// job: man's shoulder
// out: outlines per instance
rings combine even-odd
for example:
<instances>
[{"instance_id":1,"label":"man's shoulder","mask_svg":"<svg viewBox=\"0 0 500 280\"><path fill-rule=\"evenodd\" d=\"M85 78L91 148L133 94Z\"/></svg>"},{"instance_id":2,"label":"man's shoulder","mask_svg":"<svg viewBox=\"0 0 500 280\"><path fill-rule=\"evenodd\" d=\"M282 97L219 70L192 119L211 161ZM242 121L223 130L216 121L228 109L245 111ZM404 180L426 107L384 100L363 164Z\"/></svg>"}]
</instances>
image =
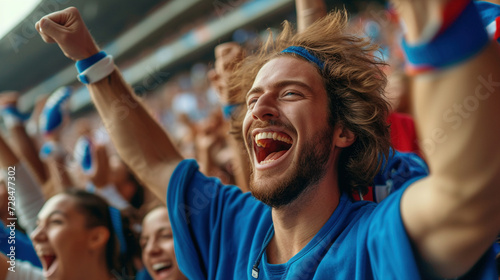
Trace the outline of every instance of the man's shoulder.
<instances>
[{"instance_id":1,"label":"man's shoulder","mask_svg":"<svg viewBox=\"0 0 500 280\"><path fill-rule=\"evenodd\" d=\"M352 218L357 220L369 217L377 207L377 203L370 201L349 201L349 205L350 206L346 207L349 214Z\"/></svg>"},{"instance_id":2,"label":"man's shoulder","mask_svg":"<svg viewBox=\"0 0 500 280\"><path fill-rule=\"evenodd\" d=\"M344 219L343 226L347 229L352 228L356 230L358 236L372 232L375 228L380 229L387 225L402 225L402 218L399 210L401 197L408 185L407 185L391 194L385 199L382 202L378 203L370 201L353 201L349 200L344 208L346 218Z\"/></svg>"},{"instance_id":3,"label":"man's shoulder","mask_svg":"<svg viewBox=\"0 0 500 280\"><path fill-rule=\"evenodd\" d=\"M364 227L370 219L370 217L375 210L377 206L377 204L371 201L355 201L351 199L344 195L335 212L332 216L337 222L331 224L342 232L346 233L348 232L355 231L357 232Z\"/></svg>"}]
</instances>

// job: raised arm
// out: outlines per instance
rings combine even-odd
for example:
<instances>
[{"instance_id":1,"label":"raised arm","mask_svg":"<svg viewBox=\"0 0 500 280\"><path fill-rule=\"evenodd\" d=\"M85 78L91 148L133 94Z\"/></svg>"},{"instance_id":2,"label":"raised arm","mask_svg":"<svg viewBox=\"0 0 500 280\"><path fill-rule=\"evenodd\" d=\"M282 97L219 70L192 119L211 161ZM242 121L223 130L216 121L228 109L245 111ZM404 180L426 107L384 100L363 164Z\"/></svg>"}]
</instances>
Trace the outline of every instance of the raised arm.
<instances>
[{"instance_id":1,"label":"raised arm","mask_svg":"<svg viewBox=\"0 0 500 280\"><path fill-rule=\"evenodd\" d=\"M245 53L242 47L238 44L234 42L228 42L216 46L215 51L215 69L209 73L209 77L213 85L218 92L220 102L225 110L224 118L230 122L234 130L241 131L241 124L231 115L236 114L242 114L241 110L245 110L244 105L244 98L241 94L230 87L230 79L231 75L234 71L235 67L244 57ZM234 157L234 174L236 185L240 187L243 191L249 191L250 165L248 155L242 141L239 140L240 134L229 133L227 138L228 144L232 149Z\"/></svg>"},{"instance_id":2,"label":"raised arm","mask_svg":"<svg viewBox=\"0 0 500 280\"><path fill-rule=\"evenodd\" d=\"M5 141L2 135L0 135L0 171L5 173L6 182L5 182L7 190L15 194L17 204L16 206L17 210L16 214L19 219L19 224L25 229L28 234L34 230L36 226L36 220L38 212L42 207L45 201L39 184L35 180L31 172L23 165L7 143Z\"/></svg>"},{"instance_id":3,"label":"raised arm","mask_svg":"<svg viewBox=\"0 0 500 280\"><path fill-rule=\"evenodd\" d=\"M11 145L17 156L26 163L29 168L31 169L39 184L43 184L47 182L48 178L46 167L40 159L36 148L32 138L28 135L26 131L22 114L19 113L17 109L17 100L19 96L17 92L8 92L4 93L1 93L0 104L3 108L2 116L12 139Z\"/></svg>"},{"instance_id":4,"label":"raised arm","mask_svg":"<svg viewBox=\"0 0 500 280\"><path fill-rule=\"evenodd\" d=\"M297 24L298 32L302 32L304 30L313 23L320 18L326 16L327 12L326 4L324 0L296 0Z\"/></svg>"},{"instance_id":5,"label":"raised arm","mask_svg":"<svg viewBox=\"0 0 500 280\"><path fill-rule=\"evenodd\" d=\"M410 187L403 196L401 210L404 223L409 235L413 242L424 267L430 275L453 278L466 273L480 258L492 244L500 230L500 213L499 209L500 193L500 150L497 145L500 141L500 126L498 125L500 101L500 52L496 43L489 42L480 36L473 36L475 40L483 40L484 44L475 51L456 59L455 63L430 71L422 68L418 69L427 72L416 75L413 83L415 111L421 143L430 167L430 176ZM453 8L444 0L431 0L413 1L399 0L393 2L407 29L406 39L410 47L434 43L432 50L436 50L435 38L442 35L438 29L448 22L443 20L446 11L459 10L464 1L449 1ZM465 37L484 33L480 27L473 30L468 29L478 20L470 17L454 41L446 41L452 46L464 46ZM446 29L458 27L449 25Z\"/></svg>"},{"instance_id":6,"label":"raised arm","mask_svg":"<svg viewBox=\"0 0 500 280\"><path fill-rule=\"evenodd\" d=\"M164 130L150 115L134 94L131 88L123 79L119 70L115 69L109 76L88 86L93 101L103 121L120 156L140 179L156 196L165 201L166 191L170 176L177 165L182 159L173 144ZM80 15L76 8L72 7L64 10L47 15L36 23L36 28L46 42L51 43L56 42L67 57L75 61L85 59L99 52L99 48L93 40Z\"/></svg>"}]
</instances>

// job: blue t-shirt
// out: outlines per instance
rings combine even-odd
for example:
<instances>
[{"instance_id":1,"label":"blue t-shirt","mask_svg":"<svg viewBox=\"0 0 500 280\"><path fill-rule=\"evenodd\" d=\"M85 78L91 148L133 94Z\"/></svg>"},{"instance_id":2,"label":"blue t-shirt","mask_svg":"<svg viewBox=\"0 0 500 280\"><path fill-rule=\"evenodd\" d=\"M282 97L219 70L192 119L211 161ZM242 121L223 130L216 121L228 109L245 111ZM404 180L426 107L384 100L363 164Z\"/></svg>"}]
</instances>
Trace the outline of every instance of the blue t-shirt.
<instances>
[{"instance_id":1,"label":"blue t-shirt","mask_svg":"<svg viewBox=\"0 0 500 280\"><path fill-rule=\"evenodd\" d=\"M338 207L326 223L308 244L285 264L268 264L265 252L266 242L272 237L273 231L270 208L247 193L242 193L238 187L224 185L216 178L208 178L199 172L197 163L193 160L183 160L176 169L171 179L167 196L167 203L175 241L175 249L178 263L181 270L189 279L252 279L252 267L258 262L259 279L404 279L408 280L421 279L409 239L404 228L400 212L400 200L405 187L391 195L379 204L365 201L353 202L345 194L341 196ZM481 266L470 279L498 279L494 264L494 256L488 255Z\"/></svg>"}]
</instances>

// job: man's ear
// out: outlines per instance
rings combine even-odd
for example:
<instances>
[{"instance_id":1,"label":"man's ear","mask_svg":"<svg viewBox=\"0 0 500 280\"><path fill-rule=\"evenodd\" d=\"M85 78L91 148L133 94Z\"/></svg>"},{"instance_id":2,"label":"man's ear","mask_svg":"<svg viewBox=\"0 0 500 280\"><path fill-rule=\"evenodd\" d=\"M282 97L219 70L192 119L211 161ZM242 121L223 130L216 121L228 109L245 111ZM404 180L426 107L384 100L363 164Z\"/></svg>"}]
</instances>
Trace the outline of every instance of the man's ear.
<instances>
[{"instance_id":1,"label":"man's ear","mask_svg":"<svg viewBox=\"0 0 500 280\"><path fill-rule=\"evenodd\" d=\"M342 124L338 124L335 126L334 135L334 142L335 146L342 148L344 148L348 147L354 143L356 139L356 135Z\"/></svg>"},{"instance_id":2,"label":"man's ear","mask_svg":"<svg viewBox=\"0 0 500 280\"><path fill-rule=\"evenodd\" d=\"M90 235L88 241L89 248L93 250L99 249L105 247L110 237L110 232L106 227L102 226L98 226L96 227L91 229L90 231Z\"/></svg>"}]
</instances>

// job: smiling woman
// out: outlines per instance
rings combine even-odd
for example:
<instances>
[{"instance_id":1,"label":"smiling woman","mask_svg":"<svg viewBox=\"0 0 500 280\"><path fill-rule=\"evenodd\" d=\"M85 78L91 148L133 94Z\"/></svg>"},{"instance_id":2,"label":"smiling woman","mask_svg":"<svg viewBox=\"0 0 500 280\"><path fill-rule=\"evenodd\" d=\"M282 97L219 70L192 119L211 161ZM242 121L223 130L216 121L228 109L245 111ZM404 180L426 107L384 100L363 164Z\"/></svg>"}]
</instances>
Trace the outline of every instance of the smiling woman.
<instances>
[{"instance_id":1,"label":"smiling woman","mask_svg":"<svg viewBox=\"0 0 500 280\"><path fill-rule=\"evenodd\" d=\"M52 280L73 279L85 279L106 280L113 279L112 272L117 266L118 250L108 206L104 200L96 195L79 190L68 190L49 199L39 213L37 227L31 236L36 251L43 265L43 273L46 279Z\"/></svg>"},{"instance_id":2,"label":"smiling woman","mask_svg":"<svg viewBox=\"0 0 500 280\"><path fill-rule=\"evenodd\" d=\"M174 251L174 247L173 234L168 214L168 211L166 207L159 207L149 212L144 218L143 223L143 231L141 235L140 242L142 249L142 258L147 270L154 280L183 280L187 279L179 269Z\"/></svg>"},{"instance_id":3,"label":"smiling woman","mask_svg":"<svg viewBox=\"0 0 500 280\"><path fill-rule=\"evenodd\" d=\"M0 39L4 37L4 36L24 19L29 13L33 11L36 6L42 1L40 0L28 0L20 1L0 0Z\"/></svg>"}]
</instances>

